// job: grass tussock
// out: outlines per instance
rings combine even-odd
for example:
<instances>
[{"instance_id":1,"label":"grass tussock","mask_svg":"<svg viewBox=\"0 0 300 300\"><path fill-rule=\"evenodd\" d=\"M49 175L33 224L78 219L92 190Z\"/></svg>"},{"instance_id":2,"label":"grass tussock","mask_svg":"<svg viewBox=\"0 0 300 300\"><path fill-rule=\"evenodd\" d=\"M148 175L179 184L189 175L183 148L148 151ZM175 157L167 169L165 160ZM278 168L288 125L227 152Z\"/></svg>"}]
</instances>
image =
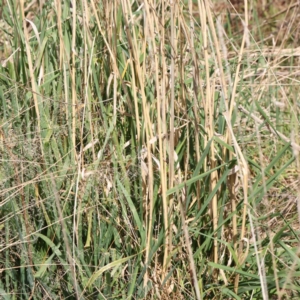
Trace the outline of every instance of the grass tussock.
<instances>
[{"instance_id":1,"label":"grass tussock","mask_svg":"<svg viewBox=\"0 0 300 300\"><path fill-rule=\"evenodd\" d=\"M299 272L300 177L299 104L299 13L299 2L269 1L150 1L20 1L1 1L0 65L0 202L0 296L5 299L297 299L300 291Z\"/></svg>"}]
</instances>

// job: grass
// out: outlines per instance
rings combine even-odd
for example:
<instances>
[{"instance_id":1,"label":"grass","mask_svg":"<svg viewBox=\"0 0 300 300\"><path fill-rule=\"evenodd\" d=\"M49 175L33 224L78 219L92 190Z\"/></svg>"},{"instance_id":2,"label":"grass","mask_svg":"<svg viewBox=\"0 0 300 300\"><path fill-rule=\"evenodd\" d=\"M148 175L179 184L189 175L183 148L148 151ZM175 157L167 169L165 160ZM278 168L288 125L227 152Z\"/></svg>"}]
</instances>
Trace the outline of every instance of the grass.
<instances>
[{"instance_id":1,"label":"grass","mask_svg":"<svg viewBox=\"0 0 300 300\"><path fill-rule=\"evenodd\" d=\"M48 1L44 3L8 0L1 5L0 128L0 182L1 186L0 199L0 294L3 299L299 299L299 271L299 196L299 94L297 66L299 62L298 35L298 6L293 2L288 6L276 1L270 7L265 3L217 2L185 0L181 2L101 1Z\"/></svg>"}]
</instances>

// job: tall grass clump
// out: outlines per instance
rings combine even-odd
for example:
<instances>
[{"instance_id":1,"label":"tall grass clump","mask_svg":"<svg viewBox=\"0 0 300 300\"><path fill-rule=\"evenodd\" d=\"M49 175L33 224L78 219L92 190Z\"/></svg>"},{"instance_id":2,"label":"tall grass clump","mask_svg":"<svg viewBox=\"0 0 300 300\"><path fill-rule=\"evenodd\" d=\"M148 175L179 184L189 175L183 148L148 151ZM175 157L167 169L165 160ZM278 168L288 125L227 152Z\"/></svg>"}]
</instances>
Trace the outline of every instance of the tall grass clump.
<instances>
[{"instance_id":1,"label":"tall grass clump","mask_svg":"<svg viewBox=\"0 0 300 300\"><path fill-rule=\"evenodd\" d=\"M276 0L272 8L255 1L210 1L206 0L162 1L95 0L69 1L8 1L1 1L0 65L0 186L0 294L3 299L296 299L300 296L299 267L300 181L299 102L299 30L298 25L299 7L296 1L288 5Z\"/></svg>"}]
</instances>

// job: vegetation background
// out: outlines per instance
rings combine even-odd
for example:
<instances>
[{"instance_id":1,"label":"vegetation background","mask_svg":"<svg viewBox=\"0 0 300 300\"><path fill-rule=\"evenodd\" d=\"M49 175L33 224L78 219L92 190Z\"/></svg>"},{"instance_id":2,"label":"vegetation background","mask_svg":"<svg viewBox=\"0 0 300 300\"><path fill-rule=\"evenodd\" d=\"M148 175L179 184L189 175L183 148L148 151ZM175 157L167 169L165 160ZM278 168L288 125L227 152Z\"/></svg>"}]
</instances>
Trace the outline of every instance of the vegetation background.
<instances>
[{"instance_id":1,"label":"vegetation background","mask_svg":"<svg viewBox=\"0 0 300 300\"><path fill-rule=\"evenodd\" d=\"M300 299L300 269L299 226L300 222L299 127L299 33L300 1L275 1L141 0L22 1L0 0L0 102L0 291L1 299Z\"/></svg>"}]
</instances>

